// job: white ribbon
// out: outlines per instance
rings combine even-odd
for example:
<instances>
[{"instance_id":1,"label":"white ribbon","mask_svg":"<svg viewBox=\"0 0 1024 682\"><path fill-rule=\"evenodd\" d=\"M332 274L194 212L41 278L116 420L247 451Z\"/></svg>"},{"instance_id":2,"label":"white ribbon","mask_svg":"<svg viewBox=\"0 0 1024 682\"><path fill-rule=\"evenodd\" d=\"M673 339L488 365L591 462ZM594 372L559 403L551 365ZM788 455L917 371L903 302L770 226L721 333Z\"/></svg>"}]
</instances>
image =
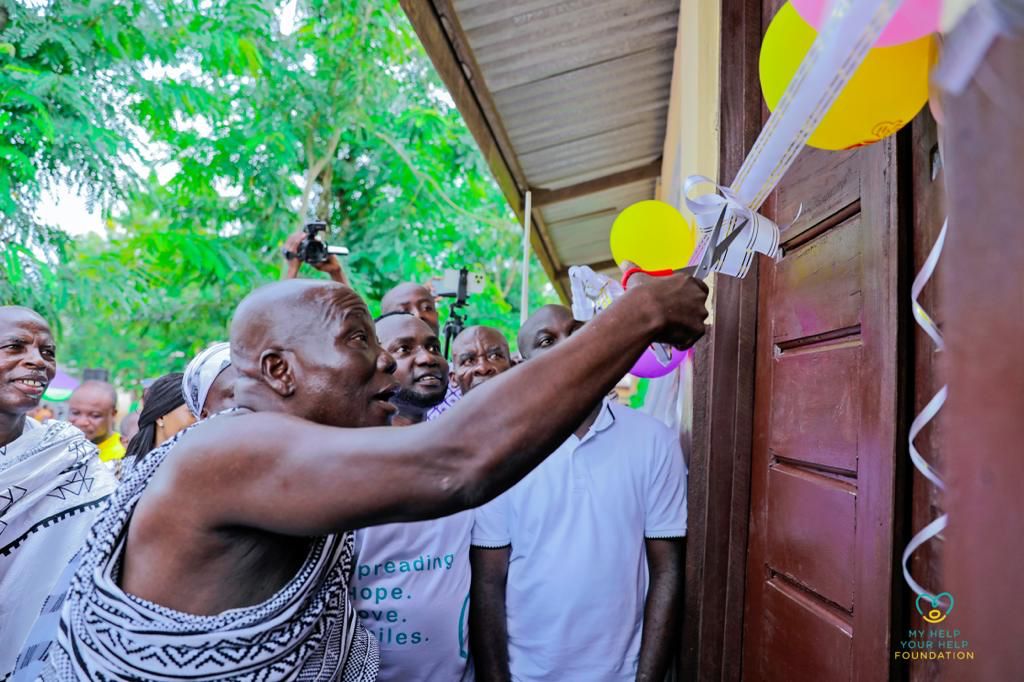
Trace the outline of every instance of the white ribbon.
<instances>
[{"instance_id":1,"label":"white ribbon","mask_svg":"<svg viewBox=\"0 0 1024 682\"><path fill-rule=\"evenodd\" d=\"M732 228L745 216L749 221L713 271L741 277L747 273L756 253L776 257L779 244L779 227L756 212L775 188L856 70L903 0L834 0L830 12L817 37L765 125L729 189L715 185L722 196L704 195L696 199L689 198L690 189L705 182L714 183L703 176L690 176L684 183L686 203L697 219L702 238L691 264L698 262L708 247L708 222L713 226L725 204L729 207L728 221L723 227ZM723 229L723 238L731 230Z\"/></svg>"},{"instance_id":2,"label":"white ribbon","mask_svg":"<svg viewBox=\"0 0 1024 682\"><path fill-rule=\"evenodd\" d=\"M911 575L908 568L908 561L912 553L929 540L936 536L944 530L947 524L948 514L943 514L931 522L915 535L908 544L903 553L902 562L904 579L917 595L934 595L921 586Z\"/></svg>"},{"instance_id":3,"label":"white ribbon","mask_svg":"<svg viewBox=\"0 0 1024 682\"><path fill-rule=\"evenodd\" d=\"M931 339L939 351L944 350L945 344L940 330L918 301L918 297L934 272L944 245L948 224L948 219L944 223L940 233L912 285L912 309L915 320ZM924 458L917 449L914 441L923 428L934 418L944 404L948 394L948 386L943 386L915 418L911 425L908 438L909 454L916 469L941 490L945 490L945 484L938 472ZM948 514L944 514L928 524L912 538L903 552L902 567L905 581L918 595L931 594L915 581L910 572L909 567L910 556L923 544L939 534L947 526Z\"/></svg>"},{"instance_id":4,"label":"white ribbon","mask_svg":"<svg viewBox=\"0 0 1024 682\"><path fill-rule=\"evenodd\" d=\"M684 200L688 209L695 217L700 236L700 241L690 264L699 262L708 248L714 249L718 244L710 244L713 229L723 209L728 210L718 242L723 240L735 229L736 225L746 219L746 223L721 260L712 270L724 274L741 277L745 276L753 260L755 253L761 253L775 258L778 253L780 230L775 223L749 208L731 189L718 185L705 176L691 175L684 181ZM716 191L695 197L691 196L693 189L702 184L710 184Z\"/></svg>"},{"instance_id":5,"label":"white ribbon","mask_svg":"<svg viewBox=\"0 0 1024 682\"><path fill-rule=\"evenodd\" d=\"M944 247L944 243L948 225L948 218L944 223L939 235L920 271L915 278L912 284L912 310L914 318L935 344L938 350L944 350L945 346L943 338L937 326L928 314L918 302L918 297L931 276L937 264L938 259Z\"/></svg>"}]
</instances>

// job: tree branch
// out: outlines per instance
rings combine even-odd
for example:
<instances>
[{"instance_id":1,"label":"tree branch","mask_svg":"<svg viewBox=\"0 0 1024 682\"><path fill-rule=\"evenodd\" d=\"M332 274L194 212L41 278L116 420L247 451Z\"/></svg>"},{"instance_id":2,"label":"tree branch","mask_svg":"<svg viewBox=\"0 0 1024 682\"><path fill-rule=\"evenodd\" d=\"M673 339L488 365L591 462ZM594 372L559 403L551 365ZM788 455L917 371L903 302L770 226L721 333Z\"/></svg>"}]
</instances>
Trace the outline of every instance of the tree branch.
<instances>
[{"instance_id":1,"label":"tree branch","mask_svg":"<svg viewBox=\"0 0 1024 682\"><path fill-rule=\"evenodd\" d=\"M373 130L372 134L382 140L396 153L415 176L420 180L430 185L434 191L446 204L459 213L479 222L501 229L507 228L507 222L498 221L467 211L450 198L433 178L417 169L409 156L386 134Z\"/></svg>"}]
</instances>

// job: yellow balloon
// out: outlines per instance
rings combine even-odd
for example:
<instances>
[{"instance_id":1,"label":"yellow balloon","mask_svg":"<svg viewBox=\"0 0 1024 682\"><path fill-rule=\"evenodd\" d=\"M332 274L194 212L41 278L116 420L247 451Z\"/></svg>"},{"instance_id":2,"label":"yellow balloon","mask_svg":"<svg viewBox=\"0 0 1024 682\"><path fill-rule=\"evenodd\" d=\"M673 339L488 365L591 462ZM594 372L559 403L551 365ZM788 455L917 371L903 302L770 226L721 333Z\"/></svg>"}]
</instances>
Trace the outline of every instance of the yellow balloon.
<instances>
[{"instance_id":1,"label":"yellow balloon","mask_svg":"<svg viewBox=\"0 0 1024 682\"><path fill-rule=\"evenodd\" d=\"M932 36L894 46L871 49L807 142L810 146L830 150L848 149L873 143L897 132L921 110L928 98L928 72L934 58L935 45ZM760 55L759 68L762 91L769 108L773 110L817 36L817 32L801 17L788 1L774 17L765 34Z\"/></svg>"},{"instance_id":2,"label":"yellow balloon","mask_svg":"<svg viewBox=\"0 0 1024 682\"><path fill-rule=\"evenodd\" d=\"M621 212L614 221L610 236L610 244L613 257L618 264L629 261L646 270L679 269L686 266L696 247L696 235L684 217L672 205L654 200L645 200L633 204Z\"/></svg>"}]
</instances>

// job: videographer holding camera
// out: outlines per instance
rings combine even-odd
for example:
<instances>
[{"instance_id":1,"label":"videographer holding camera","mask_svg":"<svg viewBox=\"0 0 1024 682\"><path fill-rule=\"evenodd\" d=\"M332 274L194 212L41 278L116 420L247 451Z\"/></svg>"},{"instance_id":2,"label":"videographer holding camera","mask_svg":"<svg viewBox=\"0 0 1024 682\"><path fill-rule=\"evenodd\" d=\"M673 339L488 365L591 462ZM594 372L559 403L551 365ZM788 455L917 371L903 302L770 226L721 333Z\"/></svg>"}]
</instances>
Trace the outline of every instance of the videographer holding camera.
<instances>
[{"instance_id":1,"label":"videographer holding camera","mask_svg":"<svg viewBox=\"0 0 1024 682\"><path fill-rule=\"evenodd\" d=\"M304 261L320 271L327 273L332 280L350 286L351 285L336 254L347 255L347 249L329 246L319 238L318 233L326 229L326 223L309 222L304 229L291 235L286 239L282 251L287 265L281 279L293 279L298 277L299 269Z\"/></svg>"},{"instance_id":2,"label":"videographer holding camera","mask_svg":"<svg viewBox=\"0 0 1024 682\"><path fill-rule=\"evenodd\" d=\"M352 287L336 254L347 255L348 250L343 247L328 246L320 237L319 233L326 230L326 223L309 222L304 229L289 236L283 245L282 254L285 259L285 268L280 279L294 279L298 277L301 266L304 262L329 275L332 280ZM429 288L412 282L401 282L385 293L381 301L381 314L397 312L407 312L426 322L436 333L440 332L435 297Z\"/></svg>"}]
</instances>

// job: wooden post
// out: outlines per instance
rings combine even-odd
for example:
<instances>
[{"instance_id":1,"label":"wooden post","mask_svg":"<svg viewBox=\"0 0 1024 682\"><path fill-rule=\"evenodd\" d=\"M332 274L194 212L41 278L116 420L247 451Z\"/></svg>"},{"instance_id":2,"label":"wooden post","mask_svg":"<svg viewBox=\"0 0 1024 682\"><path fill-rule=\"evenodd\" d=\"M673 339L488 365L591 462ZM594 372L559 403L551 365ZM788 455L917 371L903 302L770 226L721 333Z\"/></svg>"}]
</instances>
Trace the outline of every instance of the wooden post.
<instances>
[{"instance_id":1,"label":"wooden post","mask_svg":"<svg viewBox=\"0 0 1024 682\"><path fill-rule=\"evenodd\" d=\"M521 266L522 272L520 324L525 323L529 313L529 272L531 237L532 192L527 190L525 194L524 225L524 229L522 242L522 262Z\"/></svg>"},{"instance_id":2,"label":"wooden post","mask_svg":"<svg viewBox=\"0 0 1024 682\"><path fill-rule=\"evenodd\" d=\"M940 679L960 682L1019 679L1024 668L1024 618L1024 595L1018 587L1024 554L1024 498L1021 493L1024 476L1024 418L1024 371L1020 341L1024 336L1024 239L1019 218L1024 211L1024 139L1019 128L1024 112L1024 83L1019 74L1024 58L1024 35L997 38L964 93L942 97L944 120L941 129L949 211L949 232L937 274L945 309L944 332L947 350L941 354L948 378L949 398L939 417L944 438L942 460L947 488L944 498L949 517L943 548L944 588L955 596L955 609L940 627L959 630L958 640L967 639L977 659L947 662Z\"/></svg>"}]
</instances>

